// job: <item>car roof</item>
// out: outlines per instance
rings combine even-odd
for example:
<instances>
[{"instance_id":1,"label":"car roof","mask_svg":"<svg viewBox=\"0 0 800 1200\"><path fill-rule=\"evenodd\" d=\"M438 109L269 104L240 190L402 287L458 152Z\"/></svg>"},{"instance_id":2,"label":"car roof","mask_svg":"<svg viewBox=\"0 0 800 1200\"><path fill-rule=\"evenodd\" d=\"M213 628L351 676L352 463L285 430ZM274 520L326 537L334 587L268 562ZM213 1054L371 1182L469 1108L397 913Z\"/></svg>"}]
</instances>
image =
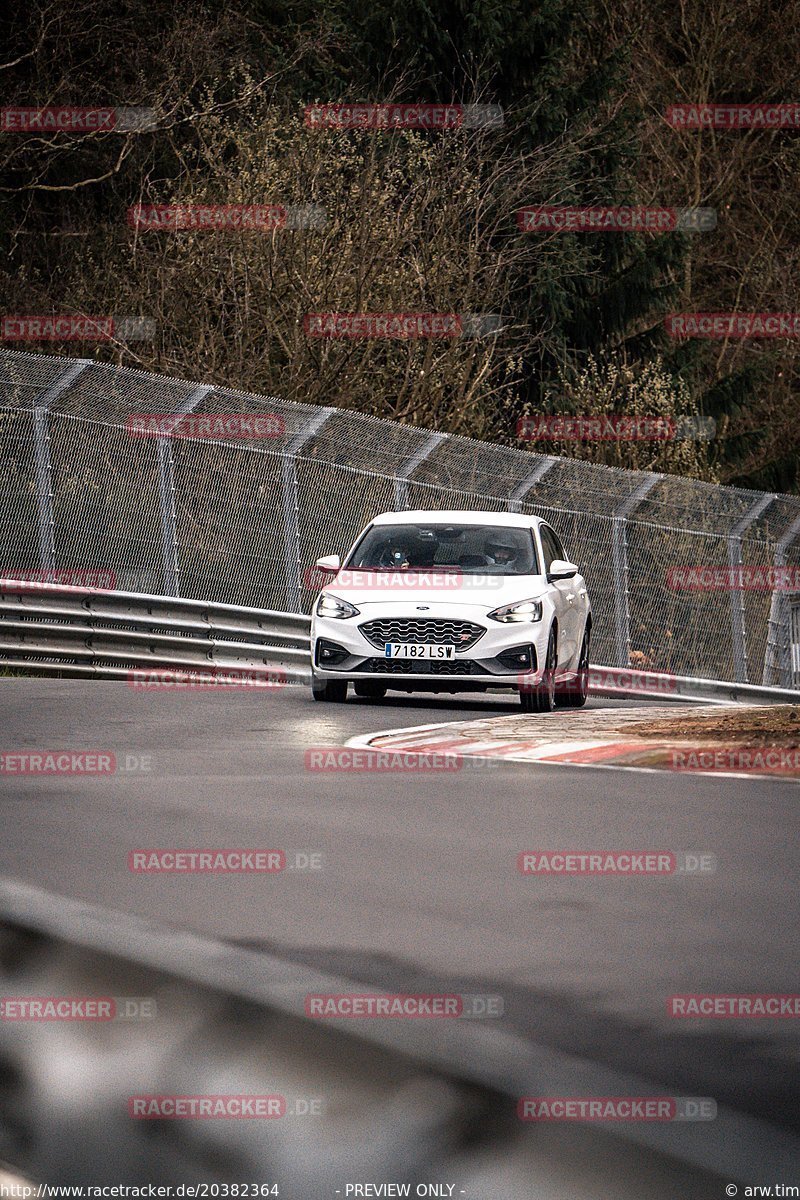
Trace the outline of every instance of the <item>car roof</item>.
<instances>
[{"instance_id":1,"label":"car roof","mask_svg":"<svg viewBox=\"0 0 800 1200\"><path fill-rule=\"evenodd\" d=\"M374 517L371 524L375 525L419 523L489 525L522 528L529 528L542 523L544 519L530 514L514 513L486 510L406 510L397 512L383 512Z\"/></svg>"}]
</instances>

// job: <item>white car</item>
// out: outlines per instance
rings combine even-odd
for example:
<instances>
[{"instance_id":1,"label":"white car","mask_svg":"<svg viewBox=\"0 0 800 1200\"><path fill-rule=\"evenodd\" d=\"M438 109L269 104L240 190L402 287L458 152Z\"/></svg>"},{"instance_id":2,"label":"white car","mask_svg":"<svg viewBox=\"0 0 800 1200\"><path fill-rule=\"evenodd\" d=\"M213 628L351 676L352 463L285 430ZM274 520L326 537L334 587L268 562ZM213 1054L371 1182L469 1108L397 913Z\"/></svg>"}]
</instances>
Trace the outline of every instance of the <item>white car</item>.
<instances>
[{"instance_id":1,"label":"white car","mask_svg":"<svg viewBox=\"0 0 800 1200\"><path fill-rule=\"evenodd\" d=\"M342 702L352 681L357 696L382 700L387 690L449 692L514 688L525 711L550 712L556 704L578 708L586 702L592 617L585 582L576 565L568 561L556 532L540 517L487 511L407 511L381 513L364 529L342 564L338 556L320 557L316 567L332 576L314 603L311 628L312 686L315 700Z\"/></svg>"}]
</instances>

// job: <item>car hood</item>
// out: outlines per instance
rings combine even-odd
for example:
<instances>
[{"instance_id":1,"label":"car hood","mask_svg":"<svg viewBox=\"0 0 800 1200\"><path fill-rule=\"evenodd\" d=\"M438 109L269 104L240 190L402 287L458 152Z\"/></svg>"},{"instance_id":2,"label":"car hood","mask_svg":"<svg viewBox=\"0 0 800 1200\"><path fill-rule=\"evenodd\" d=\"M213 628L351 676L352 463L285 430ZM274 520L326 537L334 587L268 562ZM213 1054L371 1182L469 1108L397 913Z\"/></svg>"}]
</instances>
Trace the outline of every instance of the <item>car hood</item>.
<instances>
[{"instance_id":1,"label":"car hood","mask_svg":"<svg viewBox=\"0 0 800 1200\"><path fill-rule=\"evenodd\" d=\"M357 578L367 572L343 572L342 576L328 584L322 591L347 600L362 610L391 606L395 607L410 603L430 606L432 612L455 607L472 606L488 611L500 606L542 596L548 585L542 576L513 576L465 575L448 577L439 572L419 573L412 577L402 572L389 572L380 575L372 574L366 585Z\"/></svg>"}]
</instances>

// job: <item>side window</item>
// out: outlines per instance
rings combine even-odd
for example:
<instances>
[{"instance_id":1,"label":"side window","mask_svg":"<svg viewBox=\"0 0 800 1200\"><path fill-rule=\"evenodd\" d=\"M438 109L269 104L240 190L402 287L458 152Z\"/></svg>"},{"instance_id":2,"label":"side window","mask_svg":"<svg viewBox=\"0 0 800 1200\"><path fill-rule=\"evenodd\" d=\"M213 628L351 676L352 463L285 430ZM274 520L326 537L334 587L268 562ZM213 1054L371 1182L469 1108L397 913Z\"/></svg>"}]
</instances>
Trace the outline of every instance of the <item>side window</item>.
<instances>
[{"instance_id":1,"label":"side window","mask_svg":"<svg viewBox=\"0 0 800 1200\"><path fill-rule=\"evenodd\" d=\"M549 571L551 563L555 559L567 559L560 541L552 529L544 525L539 528L541 528L541 536L545 562L545 570Z\"/></svg>"},{"instance_id":2,"label":"side window","mask_svg":"<svg viewBox=\"0 0 800 1200\"><path fill-rule=\"evenodd\" d=\"M552 530L549 530L557 552L556 557L566 561L569 561L565 552L561 541L557 534Z\"/></svg>"}]
</instances>

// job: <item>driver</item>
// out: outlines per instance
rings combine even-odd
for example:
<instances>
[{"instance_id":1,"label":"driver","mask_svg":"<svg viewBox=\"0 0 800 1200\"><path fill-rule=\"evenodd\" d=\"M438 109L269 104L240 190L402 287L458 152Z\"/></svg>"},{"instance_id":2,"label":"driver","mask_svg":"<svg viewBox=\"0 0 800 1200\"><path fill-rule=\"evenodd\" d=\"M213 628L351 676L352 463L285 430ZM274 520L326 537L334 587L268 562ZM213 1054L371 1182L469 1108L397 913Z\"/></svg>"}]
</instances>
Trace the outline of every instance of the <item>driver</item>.
<instances>
[{"instance_id":1,"label":"driver","mask_svg":"<svg viewBox=\"0 0 800 1200\"><path fill-rule=\"evenodd\" d=\"M391 568L399 570L406 569L410 566L409 556L407 548L397 541L389 540L383 547L378 559L378 566Z\"/></svg>"},{"instance_id":2,"label":"driver","mask_svg":"<svg viewBox=\"0 0 800 1200\"><path fill-rule=\"evenodd\" d=\"M508 541L495 537L486 541L484 548L489 564L511 567L516 563L518 549Z\"/></svg>"}]
</instances>

